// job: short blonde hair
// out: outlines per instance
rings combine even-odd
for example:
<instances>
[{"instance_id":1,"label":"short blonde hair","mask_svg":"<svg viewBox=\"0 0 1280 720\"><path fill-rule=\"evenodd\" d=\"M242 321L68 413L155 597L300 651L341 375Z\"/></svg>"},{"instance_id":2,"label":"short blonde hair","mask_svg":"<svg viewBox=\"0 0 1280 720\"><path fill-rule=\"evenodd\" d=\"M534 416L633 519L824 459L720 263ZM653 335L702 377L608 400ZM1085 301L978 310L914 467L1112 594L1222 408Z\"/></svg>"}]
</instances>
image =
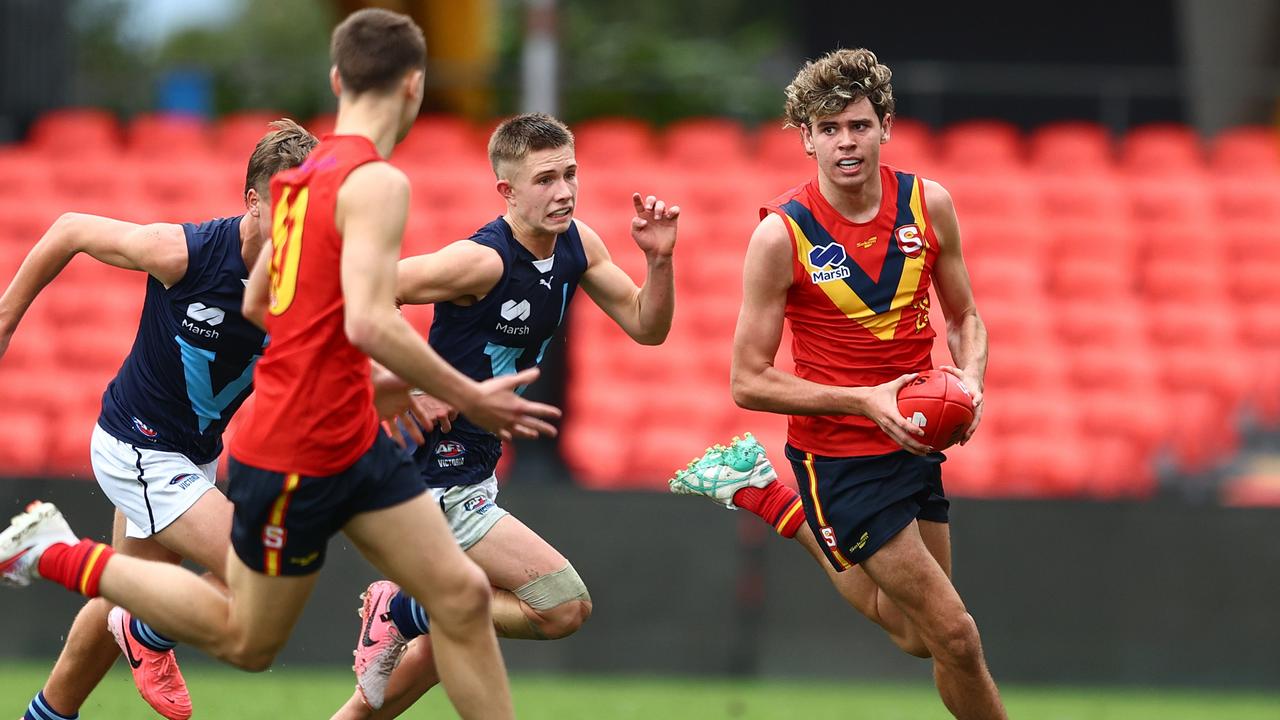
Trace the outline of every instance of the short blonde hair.
<instances>
[{"instance_id":1,"label":"short blonde hair","mask_svg":"<svg viewBox=\"0 0 1280 720\"><path fill-rule=\"evenodd\" d=\"M488 145L488 155L495 174L501 179L500 167L505 164L522 161L532 152L574 146L574 135L565 124L553 116L543 113L525 113L508 119L500 124L491 135Z\"/></svg>"},{"instance_id":2,"label":"short blonde hair","mask_svg":"<svg viewBox=\"0 0 1280 720\"><path fill-rule=\"evenodd\" d=\"M890 70L886 65L879 63L875 54L870 50L859 48L836 50L805 64L785 90L786 99L785 110L787 125L791 127L806 126L815 118L839 114L848 104L864 97L868 98L881 122L895 110Z\"/></svg>"}]
</instances>

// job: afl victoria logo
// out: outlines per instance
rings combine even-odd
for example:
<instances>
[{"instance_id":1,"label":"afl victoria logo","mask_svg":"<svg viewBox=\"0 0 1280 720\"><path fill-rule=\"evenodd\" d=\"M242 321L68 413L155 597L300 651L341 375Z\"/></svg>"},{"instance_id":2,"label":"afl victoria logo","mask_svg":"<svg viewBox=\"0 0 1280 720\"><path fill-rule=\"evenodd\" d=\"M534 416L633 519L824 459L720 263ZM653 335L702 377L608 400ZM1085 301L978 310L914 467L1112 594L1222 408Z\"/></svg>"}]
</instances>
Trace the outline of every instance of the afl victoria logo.
<instances>
[{"instance_id":1,"label":"afl victoria logo","mask_svg":"<svg viewBox=\"0 0 1280 720\"><path fill-rule=\"evenodd\" d=\"M906 257L913 259L919 257L924 247L924 239L919 228L916 224L908 224L895 229L895 238L899 248Z\"/></svg>"}]
</instances>

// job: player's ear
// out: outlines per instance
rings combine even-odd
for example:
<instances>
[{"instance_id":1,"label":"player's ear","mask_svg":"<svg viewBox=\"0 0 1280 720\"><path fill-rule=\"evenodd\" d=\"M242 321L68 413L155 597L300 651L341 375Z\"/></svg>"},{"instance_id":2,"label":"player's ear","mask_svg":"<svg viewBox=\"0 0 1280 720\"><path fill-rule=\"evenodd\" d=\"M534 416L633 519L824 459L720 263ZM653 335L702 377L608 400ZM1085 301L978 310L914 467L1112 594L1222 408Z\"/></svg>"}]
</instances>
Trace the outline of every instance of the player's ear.
<instances>
[{"instance_id":1,"label":"player's ear","mask_svg":"<svg viewBox=\"0 0 1280 720\"><path fill-rule=\"evenodd\" d=\"M890 140L891 128L894 117L892 113L887 113L882 121L881 136L880 143L885 144Z\"/></svg>"},{"instance_id":2,"label":"player's ear","mask_svg":"<svg viewBox=\"0 0 1280 720\"><path fill-rule=\"evenodd\" d=\"M800 130L802 142L805 151L808 156L812 157L816 155L816 149L813 142L811 129L813 124L810 122L800 126Z\"/></svg>"},{"instance_id":3,"label":"player's ear","mask_svg":"<svg viewBox=\"0 0 1280 720\"><path fill-rule=\"evenodd\" d=\"M425 91L425 71L422 69L416 69L406 76L406 85L405 90L408 97L412 99L416 99L422 96Z\"/></svg>"},{"instance_id":4,"label":"player's ear","mask_svg":"<svg viewBox=\"0 0 1280 720\"><path fill-rule=\"evenodd\" d=\"M513 200L513 187L509 180L505 178L499 178L496 182L495 187L499 194L508 201Z\"/></svg>"},{"instance_id":5,"label":"player's ear","mask_svg":"<svg viewBox=\"0 0 1280 720\"><path fill-rule=\"evenodd\" d=\"M260 197L256 189L251 187L245 194L245 204L247 212L251 217L258 218L260 211Z\"/></svg>"},{"instance_id":6,"label":"player's ear","mask_svg":"<svg viewBox=\"0 0 1280 720\"><path fill-rule=\"evenodd\" d=\"M331 67L330 74L330 78L331 90L335 96L341 96L342 92L342 85L341 78L336 65Z\"/></svg>"}]
</instances>

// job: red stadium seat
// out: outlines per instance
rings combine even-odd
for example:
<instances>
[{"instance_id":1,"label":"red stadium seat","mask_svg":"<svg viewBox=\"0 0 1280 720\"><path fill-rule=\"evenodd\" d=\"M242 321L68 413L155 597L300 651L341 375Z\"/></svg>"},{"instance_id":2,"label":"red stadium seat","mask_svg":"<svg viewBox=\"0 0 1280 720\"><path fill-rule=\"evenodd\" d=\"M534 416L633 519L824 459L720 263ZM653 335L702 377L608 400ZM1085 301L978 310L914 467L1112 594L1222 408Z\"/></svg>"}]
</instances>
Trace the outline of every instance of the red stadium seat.
<instances>
[{"instance_id":1,"label":"red stadium seat","mask_svg":"<svg viewBox=\"0 0 1280 720\"><path fill-rule=\"evenodd\" d=\"M1084 297L1070 297L1070 299L1059 299L1053 307L1052 313L1053 325L1060 342L1076 347L1093 346L1118 348L1139 347L1144 345L1143 337L1149 322L1147 306L1135 301L1114 300L1110 301L1088 299Z\"/></svg>"},{"instance_id":2,"label":"red stadium seat","mask_svg":"<svg viewBox=\"0 0 1280 720\"><path fill-rule=\"evenodd\" d=\"M653 162L656 158L658 145L655 131L646 121L630 118L599 118L576 123L572 128L575 134L575 148L577 156L592 173L602 172L605 168L595 167L595 162Z\"/></svg>"},{"instance_id":3,"label":"red stadium seat","mask_svg":"<svg viewBox=\"0 0 1280 720\"><path fill-rule=\"evenodd\" d=\"M81 158L88 156L115 155L120 151L120 129L115 116L106 110L83 108L68 108L49 112L39 117L32 126L29 141L33 148L46 155Z\"/></svg>"},{"instance_id":4,"label":"red stadium seat","mask_svg":"<svg viewBox=\"0 0 1280 720\"><path fill-rule=\"evenodd\" d=\"M975 296L988 302L996 298L1033 302L1044 293L1045 281L1040 267L1011 259L1005 259L992 256L984 258L979 262L971 262L968 267Z\"/></svg>"},{"instance_id":5,"label":"red stadium seat","mask_svg":"<svg viewBox=\"0 0 1280 720\"><path fill-rule=\"evenodd\" d=\"M987 438L994 446L995 489L1001 496L1054 498L1082 496L1088 487L1086 480L1091 469L1091 460L1081 452L1079 435L1056 432L1041 434L1021 434Z\"/></svg>"},{"instance_id":6,"label":"red stadium seat","mask_svg":"<svg viewBox=\"0 0 1280 720\"><path fill-rule=\"evenodd\" d=\"M634 438L629 430L609 425L601 425L589 419L568 421L564 424L560 438L561 453L575 477L583 487L597 489L616 489L622 485L621 481L629 468L631 448Z\"/></svg>"},{"instance_id":7,"label":"red stadium seat","mask_svg":"<svg viewBox=\"0 0 1280 720\"><path fill-rule=\"evenodd\" d=\"M1280 224L1261 221L1254 219L1238 219L1227 218L1220 221L1215 234L1228 256L1239 258L1247 258L1263 260L1280 260Z\"/></svg>"},{"instance_id":8,"label":"red stadium seat","mask_svg":"<svg viewBox=\"0 0 1280 720\"><path fill-rule=\"evenodd\" d=\"M998 352L993 353L989 361L985 379L987 390L1001 394L1021 392L1031 394L1056 392L1066 387L1068 357L1057 346L1049 345L1036 346L1000 343Z\"/></svg>"},{"instance_id":9,"label":"red stadium seat","mask_svg":"<svg viewBox=\"0 0 1280 720\"><path fill-rule=\"evenodd\" d=\"M1176 348L1214 348L1215 352L1235 352L1241 347L1238 335L1243 321L1238 310L1226 297L1213 302L1198 302L1180 297L1159 298L1147 303L1143 311L1149 340L1155 349Z\"/></svg>"},{"instance_id":10,"label":"red stadium seat","mask_svg":"<svg viewBox=\"0 0 1280 720\"><path fill-rule=\"evenodd\" d=\"M128 127L127 149L136 156L147 158L172 158L176 156L197 158L208 157L212 154L212 144L208 125L202 118L190 115L159 113L144 113L133 118Z\"/></svg>"},{"instance_id":11,"label":"red stadium seat","mask_svg":"<svg viewBox=\"0 0 1280 720\"><path fill-rule=\"evenodd\" d=\"M931 131L925 123L908 118L895 117L890 128L889 141L881 147L881 160L901 170L931 176L938 161L935 157L934 144Z\"/></svg>"},{"instance_id":12,"label":"red stadium seat","mask_svg":"<svg viewBox=\"0 0 1280 720\"><path fill-rule=\"evenodd\" d=\"M1096 390L1114 391L1132 394L1147 392L1154 393L1156 387L1155 376L1157 368L1155 355L1146 349L1139 339L1129 347L1108 346L1103 344L1081 347L1073 347L1068 355L1067 373L1070 383L1075 387Z\"/></svg>"},{"instance_id":13,"label":"red stadium seat","mask_svg":"<svg viewBox=\"0 0 1280 720\"><path fill-rule=\"evenodd\" d=\"M1224 252L1218 237L1219 226L1212 223L1167 222L1163 223L1144 223L1141 227L1142 251L1141 260L1143 264L1167 262L1197 264L1209 267L1217 267L1223 264Z\"/></svg>"},{"instance_id":14,"label":"red stadium seat","mask_svg":"<svg viewBox=\"0 0 1280 720\"><path fill-rule=\"evenodd\" d=\"M311 118L308 122L304 123L304 127L317 137L332 133L334 129L336 121L336 114L332 113L326 113Z\"/></svg>"},{"instance_id":15,"label":"red stadium seat","mask_svg":"<svg viewBox=\"0 0 1280 720\"><path fill-rule=\"evenodd\" d=\"M1243 219L1253 219L1273 225L1280 223L1280 174L1269 176L1248 176L1230 179L1225 178L1213 183L1209 188L1219 217L1236 220Z\"/></svg>"},{"instance_id":16,"label":"red stadium seat","mask_svg":"<svg viewBox=\"0 0 1280 720\"><path fill-rule=\"evenodd\" d=\"M0 407L0 426L5 429L0 435L0 475L15 477L40 475L48 469L48 449L56 433L46 412L7 405Z\"/></svg>"},{"instance_id":17,"label":"red stadium seat","mask_svg":"<svg viewBox=\"0 0 1280 720\"><path fill-rule=\"evenodd\" d=\"M971 217L962 216L960 220L962 243L966 259L972 264L981 264L992 258L998 262L1015 261L1024 264L1029 270L1040 271L1051 248L1050 238L1045 227L1015 213L1006 215L975 215Z\"/></svg>"},{"instance_id":18,"label":"red stadium seat","mask_svg":"<svg viewBox=\"0 0 1280 720\"><path fill-rule=\"evenodd\" d=\"M985 432L980 429L973 441L963 447L955 446L945 451L947 461L942 467L943 484L947 495L951 497L988 497L999 494L994 488L996 477L996 458L994 448L995 441L987 437Z\"/></svg>"},{"instance_id":19,"label":"red stadium seat","mask_svg":"<svg viewBox=\"0 0 1280 720\"><path fill-rule=\"evenodd\" d=\"M244 164L250 156L260 139L271 130L269 123L286 117L286 113L266 110L259 111L245 111L228 114L218 120L214 129L214 150L225 158Z\"/></svg>"},{"instance_id":20,"label":"red stadium seat","mask_svg":"<svg viewBox=\"0 0 1280 720\"><path fill-rule=\"evenodd\" d=\"M1120 438L1141 456L1147 457L1159 446L1171 440L1171 420L1176 409L1169 404L1166 396L1158 386L1140 385L1129 388L1116 387L1102 388L1095 385L1087 385L1079 392L1076 406L1082 426L1092 435Z\"/></svg>"},{"instance_id":21,"label":"red stadium seat","mask_svg":"<svg viewBox=\"0 0 1280 720\"><path fill-rule=\"evenodd\" d=\"M1146 175L1165 176L1175 172L1198 171L1204 165L1204 156L1200 138L1192 128L1186 125L1169 123L1144 125L1128 132L1121 140L1121 155L1123 167L1128 171Z\"/></svg>"},{"instance_id":22,"label":"red stadium seat","mask_svg":"<svg viewBox=\"0 0 1280 720\"><path fill-rule=\"evenodd\" d=\"M1100 228L1115 223L1128 223L1132 213L1127 186L1110 173L1101 173L1086 179L1074 176L1032 175L1031 179L1039 197L1039 209L1044 216L1055 222L1066 219L1083 222L1089 222Z\"/></svg>"},{"instance_id":23,"label":"red stadium seat","mask_svg":"<svg viewBox=\"0 0 1280 720\"><path fill-rule=\"evenodd\" d=\"M1012 220L1031 225L1038 219L1038 198L1034 181L1014 167L1007 169L997 182L991 175L975 174L971 166L948 166L947 172L936 178L950 193L963 230L965 223L972 223L976 217Z\"/></svg>"},{"instance_id":24,"label":"red stadium seat","mask_svg":"<svg viewBox=\"0 0 1280 720\"><path fill-rule=\"evenodd\" d=\"M1054 263L1073 261L1084 261L1115 266L1128 273L1132 271L1138 256L1141 238L1140 228L1127 220L1118 220L1111 222L1100 222L1097 218L1077 217L1061 217L1048 224L1046 230L1052 250L1050 256Z\"/></svg>"},{"instance_id":25,"label":"red stadium seat","mask_svg":"<svg viewBox=\"0 0 1280 720\"><path fill-rule=\"evenodd\" d=\"M406 165L467 164L488 168L487 153L488 136L462 117L447 115L423 115L416 120L410 133L396 149L396 157Z\"/></svg>"},{"instance_id":26,"label":"red stadium seat","mask_svg":"<svg viewBox=\"0 0 1280 720\"><path fill-rule=\"evenodd\" d=\"M1083 436L1079 446L1081 453L1090 459L1090 467L1086 479L1085 492L1091 497L1099 499L1148 499L1156 492L1156 476L1150 454L1142 452L1125 438L1104 431Z\"/></svg>"},{"instance_id":27,"label":"red stadium seat","mask_svg":"<svg viewBox=\"0 0 1280 720\"><path fill-rule=\"evenodd\" d=\"M1099 302L1123 302L1133 299L1136 293L1136 281L1131 268L1119 262L1077 258L1065 258L1052 265L1050 284L1051 291L1058 297Z\"/></svg>"},{"instance_id":28,"label":"red stadium seat","mask_svg":"<svg viewBox=\"0 0 1280 720\"><path fill-rule=\"evenodd\" d=\"M712 168L722 171L726 165L745 163L751 149L747 132L741 123L731 119L706 117L680 120L669 125L663 133L664 157L677 168Z\"/></svg>"},{"instance_id":29,"label":"red stadium seat","mask_svg":"<svg viewBox=\"0 0 1280 720\"><path fill-rule=\"evenodd\" d=\"M1226 267L1229 290L1234 299L1244 302L1273 302L1280 308L1280 257L1267 257L1259 259L1228 261Z\"/></svg>"},{"instance_id":30,"label":"red stadium seat","mask_svg":"<svg viewBox=\"0 0 1280 720\"><path fill-rule=\"evenodd\" d=\"M966 172L999 171L1021 165L1025 155L1021 133L1013 124L999 120L974 120L954 124L941 131L938 136L942 162Z\"/></svg>"},{"instance_id":31,"label":"red stadium seat","mask_svg":"<svg viewBox=\"0 0 1280 720\"><path fill-rule=\"evenodd\" d=\"M763 123L757 128L754 143L755 151L753 157L757 165L764 169L769 169L771 176L795 179L782 181L794 185L814 173L815 166L813 160L807 156L804 150L799 129L784 127L781 120L771 120ZM779 192L786 188L778 188Z\"/></svg>"},{"instance_id":32,"label":"red stadium seat","mask_svg":"<svg viewBox=\"0 0 1280 720\"><path fill-rule=\"evenodd\" d=\"M25 149L6 149L0 146L0 200L10 199L24 202L51 197L56 190L53 182L52 173L46 158L40 155Z\"/></svg>"},{"instance_id":33,"label":"red stadium seat","mask_svg":"<svg viewBox=\"0 0 1280 720\"><path fill-rule=\"evenodd\" d=\"M1154 175L1149 177L1133 178L1127 185L1135 220L1140 223L1149 222L1163 223L1170 222L1203 223L1214 218L1213 198L1203 178L1196 176L1176 176L1166 177Z\"/></svg>"},{"instance_id":34,"label":"red stadium seat","mask_svg":"<svg viewBox=\"0 0 1280 720\"><path fill-rule=\"evenodd\" d=\"M1213 140L1211 150L1211 163L1215 171L1226 174L1253 177L1280 174L1280 131L1273 127L1263 126L1246 126L1223 131Z\"/></svg>"},{"instance_id":35,"label":"red stadium seat","mask_svg":"<svg viewBox=\"0 0 1280 720\"><path fill-rule=\"evenodd\" d=\"M1204 302L1225 299L1228 295L1226 276L1223 267L1218 264L1204 264L1173 257L1153 257L1143 265L1141 283L1144 294L1150 299L1178 298L1189 301Z\"/></svg>"},{"instance_id":36,"label":"red stadium seat","mask_svg":"<svg viewBox=\"0 0 1280 720\"><path fill-rule=\"evenodd\" d=\"M1029 139L1031 164L1037 172L1053 175L1069 175L1094 174L1109 171L1113 162L1113 153L1110 134L1102 124L1082 121L1067 121L1041 126L1032 132Z\"/></svg>"}]
</instances>

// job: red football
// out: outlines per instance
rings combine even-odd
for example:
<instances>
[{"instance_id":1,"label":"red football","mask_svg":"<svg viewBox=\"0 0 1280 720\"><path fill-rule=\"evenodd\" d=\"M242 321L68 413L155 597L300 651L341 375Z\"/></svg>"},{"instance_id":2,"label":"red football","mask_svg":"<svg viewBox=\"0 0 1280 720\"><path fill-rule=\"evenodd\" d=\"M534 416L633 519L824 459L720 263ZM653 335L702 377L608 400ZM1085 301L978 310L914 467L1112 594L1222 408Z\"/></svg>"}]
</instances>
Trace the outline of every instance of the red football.
<instances>
[{"instance_id":1,"label":"red football","mask_svg":"<svg viewBox=\"0 0 1280 720\"><path fill-rule=\"evenodd\" d=\"M930 370L920 373L918 377L903 387L898 394L898 406L901 413L906 419L924 430L924 435L916 439L936 450L941 450L959 441L973 419L974 409L971 395L957 377L941 370Z\"/></svg>"}]
</instances>

